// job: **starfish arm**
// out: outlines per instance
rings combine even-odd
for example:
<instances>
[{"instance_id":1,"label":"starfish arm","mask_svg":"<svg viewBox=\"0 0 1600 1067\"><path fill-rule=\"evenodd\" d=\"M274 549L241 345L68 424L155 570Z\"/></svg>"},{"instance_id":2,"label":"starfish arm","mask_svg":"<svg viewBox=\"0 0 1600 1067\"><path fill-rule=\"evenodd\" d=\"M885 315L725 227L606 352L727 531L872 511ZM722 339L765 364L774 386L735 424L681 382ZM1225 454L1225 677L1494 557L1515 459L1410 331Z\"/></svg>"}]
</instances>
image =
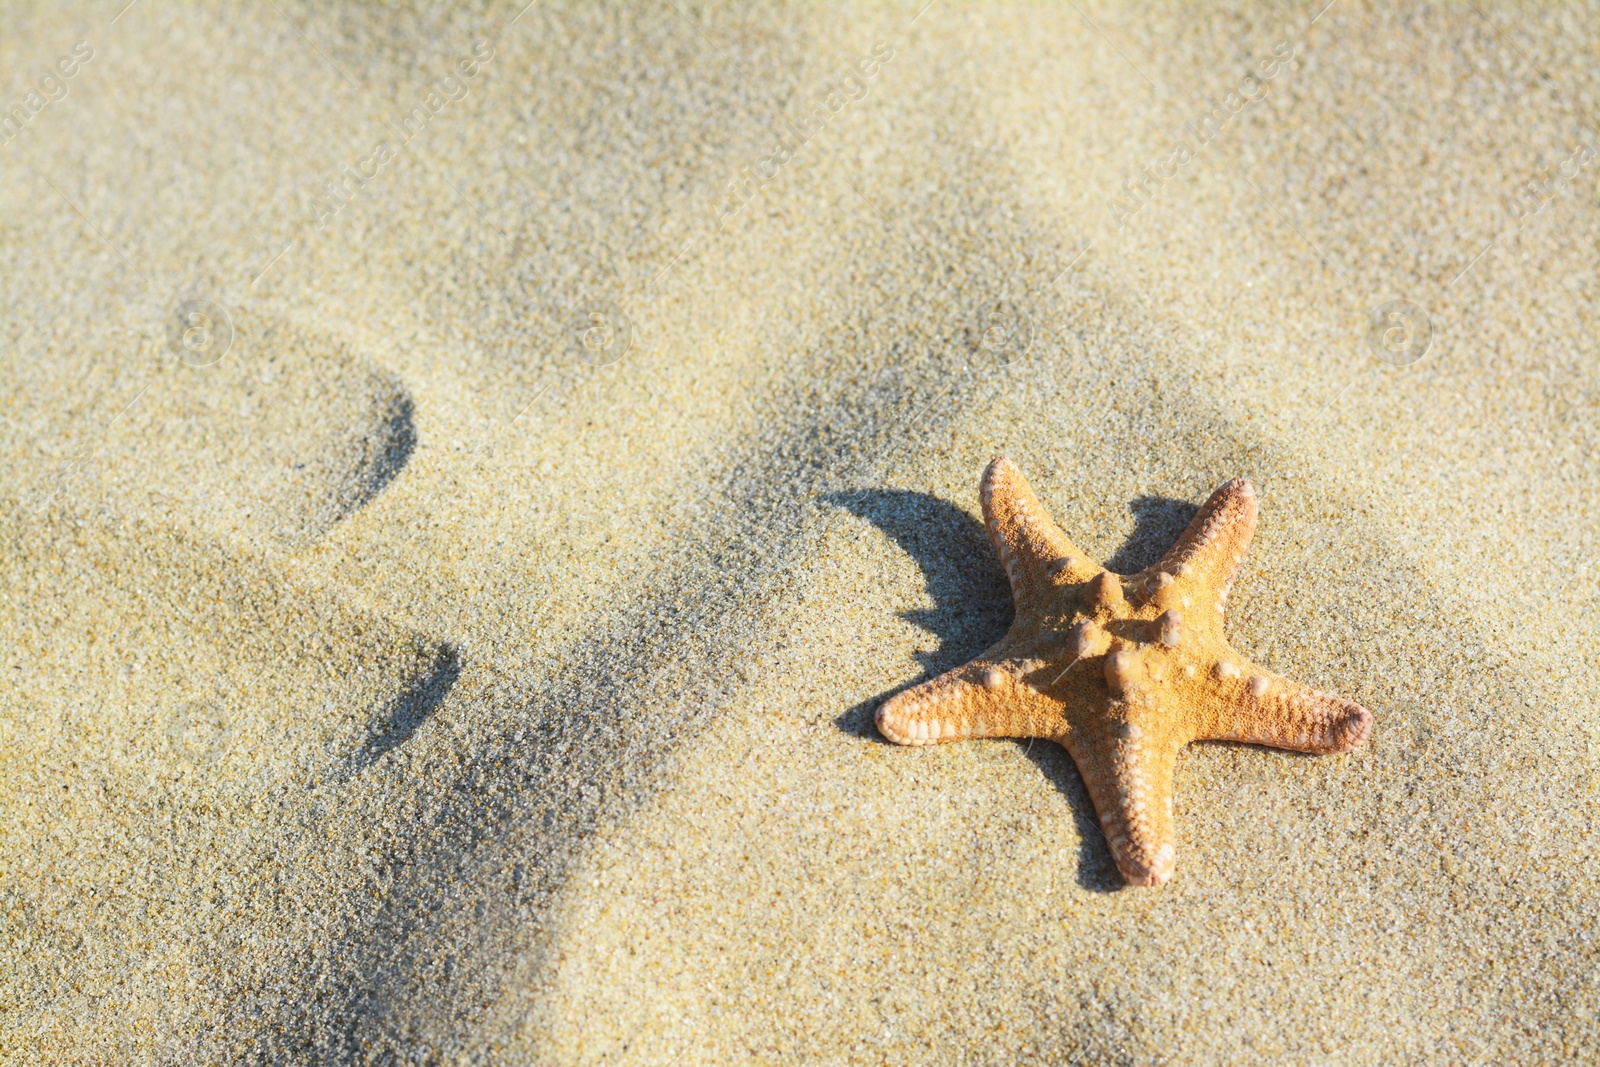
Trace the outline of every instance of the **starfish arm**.
<instances>
[{"instance_id":1,"label":"starfish arm","mask_svg":"<svg viewBox=\"0 0 1600 1067\"><path fill-rule=\"evenodd\" d=\"M1041 737L1061 741L1068 730L1058 704L1040 693L999 661L981 658L894 695L879 706L876 717L878 729L887 740L901 745L920 745L985 737Z\"/></svg>"},{"instance_id":2,"label":"starfish arm","mask_svg":"<svg viewBox=\"0 0 1600 1067\"><path fill-rule=\"evenodd\" d=\"M1231 740L1317 754L1330 754L1352 750L1368 738L1373 717L1367 709L1345 698L1320 692L1295 681L1247 665L1234 677L1211 677L1199 706L1198 740Z\"/></svg>"},{"instance_id":3,"label":"starfish arm","mask_svg":"<svg viewBox=\"0 0 1600 1067\"><path fill-rule=\"evenodd\" d=\"M1217 589L1225 597L1250 542L1255 527L1258 509L1254 490L1247 480L1236 478L1219 487L1204 504L1177 541L1157 565L1160 571L1196 579L1202 584Z\"/></svg>"},{"instance_id":4,"label":"starfish arm","mask_svg":"<svg viewBox=\"0 0 1600 1067\"><path fill-rule=\"evenodd\" d=\"M1004 455L990 462L980 482L980 498L987 530L1011 584L1014 597L1019 602L1052 585L1086 582L1102 570L1057 527L1017 466Z\"/></svg>"},{"instance_id":5,"label":"starfish arm","mask_svg":"<svg viewBox=\"0 0 1600 1067\"><path fill-rule=\"evenodd\" d=\"M1156 886L1168 881L1174 871L1176 857L1173 794L1177 749L1171 745L1153 743L1136 728L1124 728L1123 735L1112 739L1072 740L1067 745L1096 809L1101 828L1117 866L1126 881L1133 886Z\"/></svg>"}]
</instances>

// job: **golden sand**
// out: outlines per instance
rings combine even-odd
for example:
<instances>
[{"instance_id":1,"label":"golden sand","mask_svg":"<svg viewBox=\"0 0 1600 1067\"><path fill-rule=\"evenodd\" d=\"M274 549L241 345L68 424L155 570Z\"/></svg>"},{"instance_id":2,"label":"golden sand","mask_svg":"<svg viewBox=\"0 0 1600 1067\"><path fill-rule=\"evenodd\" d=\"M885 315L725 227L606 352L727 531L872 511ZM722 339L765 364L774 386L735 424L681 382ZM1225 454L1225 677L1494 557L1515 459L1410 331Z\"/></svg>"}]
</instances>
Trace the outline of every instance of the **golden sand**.
<instances>
[{"instance_id":1,"label":"golden sand","mask_svg":"<svg viewBox=\"0 0 1600 1067\"><path fill-rule=\"evenodd\" d=\"M1573 8L1317 4L1202 11L1180 6L916 4L857 8L187 6L5 6L0 119L0 637L0 1063L911 1063L1524 1064L1586 1061L1600 1045L1600 714L1600 383L1596 324L1599 22ZM976 475L1005 451L1095 562L1129 573L1154 561L1213 485L1247 476L1263 501L1259 528L1229 604L1228 639L1258 664L1372 709L1369 745L1324 759L1219 743L1192 747L1177 767L1178 874L1160 890L1123 890L1070 759L1047 741L892 749L870 727L881 699L981 651L1010 620L1005 580L977 520Z\"/></svg>"}]
</instances>

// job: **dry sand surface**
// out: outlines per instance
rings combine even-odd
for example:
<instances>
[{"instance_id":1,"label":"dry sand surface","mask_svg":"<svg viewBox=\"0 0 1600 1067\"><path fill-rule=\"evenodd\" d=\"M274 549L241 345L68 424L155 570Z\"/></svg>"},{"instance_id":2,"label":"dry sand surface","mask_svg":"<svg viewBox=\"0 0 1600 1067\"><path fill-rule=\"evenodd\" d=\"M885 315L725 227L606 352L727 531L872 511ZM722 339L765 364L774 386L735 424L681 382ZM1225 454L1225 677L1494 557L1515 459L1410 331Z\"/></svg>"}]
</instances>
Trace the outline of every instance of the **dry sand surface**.
<instances>
[{"instance_id":1,"label":"dry sand surface","mask_svg":"<svg viewBox=\"0 0 1600 1067\"><path fill-rule=\"evenodd\" d=\"M1577 6L1331 2L1231 6L953 3L841 6L477 4L471 8L96 0L92 5L3 4L0 49L0 516L0 1062L7 1064L1535 1064L1600 1062L1600 422L1599 11ZM1227 625L1243 653L1374 710L1370 744L1323 759L1223 743L1193 746L1178 767L1178 874L1160 890L1122 888L1071 760L1049 742L889 747L870 724L883 697L977 653L1008 625L1010 597L977 518L976 478L997 452L1013 456L1070 535L1117 570L1151 563L1217 483L1252 478L1263 510Z\"/></svg>"}]
</instances>

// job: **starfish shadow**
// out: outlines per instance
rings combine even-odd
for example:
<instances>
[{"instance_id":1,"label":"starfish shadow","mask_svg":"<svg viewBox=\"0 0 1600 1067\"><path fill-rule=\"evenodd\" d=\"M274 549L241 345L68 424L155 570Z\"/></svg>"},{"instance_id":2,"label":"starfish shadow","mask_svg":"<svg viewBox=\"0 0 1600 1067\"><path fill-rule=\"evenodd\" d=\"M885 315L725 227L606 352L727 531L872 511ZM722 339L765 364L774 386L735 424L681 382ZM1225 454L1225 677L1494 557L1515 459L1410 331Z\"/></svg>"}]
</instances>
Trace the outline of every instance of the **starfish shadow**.
<instances>
[{"instance_id":1,"label":"starfish shadow","mask_svg":"<svg viewBox=\"0 0 1600 1067\"><path fill-rule=\"evenodd\" d=\"M1173 545L1199 510L1199 505L1166 497L1148 495L1135 498L1128 506L1134 517L1135 526L1119 548L1104 564L1107 569L1119 574L1135 574L1156 563L1169 547Z\"/></svg>"},{"instance_id":2,"label":"starfish shadow","mask_svg":"<svg viewBox=\"0 0 1600 1067\"><path fill-rule=\"evenodd\" d=\"M877 526L918 564L935 605L901 612L901 616L937 637L938 647L914 654L930 677L959 665L998 640L1010 627L1014 613L1009 583L981 523L951 503L925 493L903 490L873 490L863 493L833 494L827 499Z\"/></svg>"},{"instance_id":3,"label":"starfish shadow","mask_svg":"<svg viewBox=\"0 0 1600 1067\"><path fill-rule=\"evenodd\" d=\"M970 660L1003 636L1014 618L1009 584L981 523L955 505L923 492L884 489L830 495L827 500L876 525L918 564L935 606L903 612L901 616L933 634L940 642L934 650L916 653L925 675L845 710L834 721L843 732L887 745L875 729L874 716L879 704L903 690ZM1067 799L1081 840L1077 877L1079 887L1101 893L1124 888L1084 784L1069 754L1057 744L1040 740L1013 741ZM1199 510L1195 504L1164 497L1142 496L1130 503L1136 526L1105 565L1117 573L1134 573L1157 561Z\"/></svg>"}]
</instances>

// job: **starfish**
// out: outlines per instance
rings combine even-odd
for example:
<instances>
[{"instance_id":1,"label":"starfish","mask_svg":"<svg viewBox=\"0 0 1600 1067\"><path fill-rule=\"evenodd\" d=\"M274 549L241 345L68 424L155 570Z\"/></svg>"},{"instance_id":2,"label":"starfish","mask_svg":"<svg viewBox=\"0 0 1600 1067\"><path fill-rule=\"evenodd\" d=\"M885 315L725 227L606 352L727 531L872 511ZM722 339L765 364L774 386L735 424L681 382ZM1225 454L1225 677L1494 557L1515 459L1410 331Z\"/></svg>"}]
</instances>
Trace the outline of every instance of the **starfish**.
<instances>
[{"instance_id":1,"label":"starfish","mask_svg":"<svg viewBox=\"0 0 1600 1067\"><path fill-rule=\"evenodd\" d=\"M876 721L882 736L899 745L921 745L985 737L1049 739L1066 747L1083 778L1119 871L1129 884L1150 886L1167 882L1176 865L1173 789L1178 752L1193 741L1214 740L1244 742L1316 754L1348 751L1367 739L1372 714L1349 700L1322 693L1254 665L1232 648L1223 632L1225 601L1256 524L1257 500L1249 482L1236 478L1216 490L1161 561L1134 576L1117 575L1093 563L1053 522L1014 463L1000 456L985 471L979 489L986 527L1012 587L1016 618L1005 636L973 661L895 695L880 706Z\"/></svg>"}]
</instances>

